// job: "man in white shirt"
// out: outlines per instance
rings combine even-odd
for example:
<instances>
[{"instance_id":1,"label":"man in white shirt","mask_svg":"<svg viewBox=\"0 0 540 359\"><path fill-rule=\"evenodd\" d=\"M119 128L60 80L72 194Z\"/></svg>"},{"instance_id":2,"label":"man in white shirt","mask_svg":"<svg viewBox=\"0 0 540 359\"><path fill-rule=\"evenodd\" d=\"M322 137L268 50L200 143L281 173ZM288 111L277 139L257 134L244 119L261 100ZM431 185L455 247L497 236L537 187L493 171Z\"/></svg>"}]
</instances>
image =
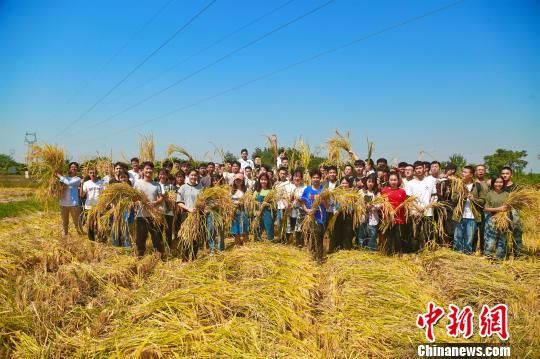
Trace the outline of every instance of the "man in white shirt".
<instances>
[{"instance_id":1,"label":"man in white shirt","mask_svg":"<svg viewBox=\"0 0 540 359\"><path fill-rule=\"evenodd\" d=\"M432 222L433 210L430 206L431 203L436 201L437 199L436 183L431 179L425 176L424 167L424 163L420 161L416 161L413 166L414 166L415 178L407 182L405 190L408 196L414 196L416 199L416 214L422 217L419 223L420 228L416 228L415 235L413 239L413 250L419 250L423 248L426 242L434 239L434 230Z\"/></svg>"},{"instance_id":2,"label":"man in white shirt","mask_svg":"<svg viewBox=\"0 0 540 359\"><path fill-rule=\"evenodd\" d=\"M286 211L289 205L288 200L289 196L295 191L296 186L288 180L288 169L285 167L281 167L278 172L278 180L273 187L276 189L278 198L277 205L277 224L280 231L280 240L285 244L286 240L285 232L280 229L285 229L285 226L282 227L281 225L284 219Z\"/></svg>"},{"instance_id":3,"label":"man in white shirt","mask_svg":"<svg viewBox=\"0 0 540 359\"><path fill-rule=\"evenodd\" d=\"M132 169L128 171L130 182L134 185L136 181L142 178L142 175L140 169L139 163L139 159L135 157L130 160L132 168Z\"/></svg>"},{"instance_id":4,"label":"man in white shirt","mask_svg":"<svg viewBox=\"0 0 540 359\"><path fill-rule=\"evenodd\" d=\"M77 176L79 166L77 162L71 162L69 165L69 171L67 177L57 173L57 176L62 184L64 184L62 191L62 196L60 200L61 219L62 219L63 236L67 236L69 225L69 217L70 215L79 235L83 235L83 231L79 221L81 211L80 202L79 189L81 182L81 178Z\"/></svg>"},{"instance_id":5,"label":"man in white shirt","mask_svg":"<svg viewBox=\"0 0 540 359\"><path fill-rule=\"evenodd\" d=\"M84 206L85 211L89 211L91 208L97 204L99 196L104 186L104 180L97 180L96 170L91 167L88 171L89 180L83 183L82 190L82 197L85 199ZM88 222L88 237L90 241L95 241L96 223L92 223Z\"/></svg>"},{"instance_id":6,"label":"man in white shirt","mask_svg":"<svg viewBox=\"0 0 540 359\"><path fill-rule=\"evenodd\" d=\"M248 159L248 150L244 148L244 149L241 150L241 157L238 161L240 164L240 172L242 172L243 173L245 168L249 166L249 167L254 168L254 163L252 160Z\"/></svg>"}]
</instances>

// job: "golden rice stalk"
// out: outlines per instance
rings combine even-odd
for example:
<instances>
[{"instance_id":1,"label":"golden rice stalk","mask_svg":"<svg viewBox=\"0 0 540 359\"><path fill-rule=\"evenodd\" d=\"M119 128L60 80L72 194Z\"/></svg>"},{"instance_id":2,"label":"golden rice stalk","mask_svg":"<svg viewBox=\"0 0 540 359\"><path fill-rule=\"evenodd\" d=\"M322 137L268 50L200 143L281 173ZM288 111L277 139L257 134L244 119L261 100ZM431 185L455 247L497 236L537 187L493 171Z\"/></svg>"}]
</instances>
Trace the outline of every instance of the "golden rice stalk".
<instances>
[{"instance_id":1,"label":"golden rice stalk","mask_svg":"<svg viewBox=\"0 0 540 359\"><path fill-rule=\"evenodd\" d=\"M265 197L262 203L255 201L256 205L255 215L252 221L251 230L254 234L259 228L264 208L268 208L273 212L277 207L277 202L283 198L283 194L279 193L276 189L271 189Z\"/></svg>"},{"instance_id":2,"label":"golden rice stalk","mask_svg":"<svg viewBox=\"0 0 540 359\"><path fill-rule=\"evenodd\" d=\"M220 159L222 164L223 164L227 161L225 160L226 156L226 153L223 147L219 147L215 144L212 142L209 143L214 147L214 154L215 156L219 156Z\"/></svg>"},{"instance_id":3,"label":"golden rice stalk","mask_svg":"<svg viewBox=\"0 0 540 359\"><path fill-rule=\"evenodd\" d=\"M273 163L275 163L279 155L278 145L278 141L276 133L271 135L267 135L266 137L268 146L272 150L273 156Z\"/></svg>"},{"instance_id":4,"label":"golden rice stalk","mask_svg":"<svg viewBox=\"0 0 540 359\"><path fill-rule=\"evenodd\" d=\"M203 245L208 233L207 217L211 215L213 229L218 232L227 231L234 217L235 210L236 206L232 202L229 185L218 186L205 188L200 193L195 204L195 211L188 214L178 233L179 239L179 246L185 251L192 252L194 247L194 243L198 243L200 247Z\"/></svg>"},{"instance_id":5,"label":"golden rice stalk","mask_svg":"<svg viewBox=\"0 0 540 359\"><path fill-rule=\"evenodd\" d=\"M312 208L312 212L306 215L301 225L301 231L303 235L306 247L310 249L314 248L314 244L316 240L316 221L315 216L317 212L321 210L322 206L326 203L326 205L331 198L331 190L325 189L317 196L316 196L311 208Z\"/></svg>"},{"instance_id":6,"label":"golden rice stalk","mask_svg":"<svg viewBox=\"0 0 540 359\"><path fill-rule=\"evenodd\" d=\"M190 162L194 161L193 160L193 158L191 154L184 148L180 146L174 144L170 144L167 148L167 157L172 157L170 156L174 153L178 153L187 157Z\"/></svg>"},{"instance_id":7,"label":"golden rice stalk","mask_svg":"<svg viewBox=\"0 0 540 359\"><path fill-rule=\"evenodd\" d=\"M510 210L514 210L519 212L520 216L534 218L540 217L540 190L537 189L531 186L522 186L516 188L514 191L510 192L503 204L508 206L509 210L504 212L498 212L493 217L493 224L498 231L505 232L509 232L511 228Z\"/></svg>"},{"instance_id":8,"label":"golden rice stalk","mask_svg":"<svg viewBox=\"0 0 540 359\"><path fill-rule=\"evenodd\" d=\"M373 154L374 148L374 143L369 141L369 139L367 139L367 154L366 159L369 160L371 159Z\"/></svg>"},{"instance_id":9,"label":"golden rice stalk","mask_svg":"<svg viewBox=\"0 0 540 359\"><path fill-rule=\"evenodd\" d=\"M296 142L295 147L297 150L299 154L299 159L301 166L304 170L305 173L309 173L309 168L311 160L311 153L309 145L301 138L299 138Z\"/></svg>"},{"instance_id":10,"label":"golden rice stalk","mask_svg":"<svg viewBox=\"0 0 540 359\"><path fill-rule=\"evenodd\" d=\"M57 174L64 174L67 168L64 150L60 146L46 144L42 146L37 145L33 145L28 158L30 175L37 181L37 190L36 195L39 200L44 203L53 198L59 198L62 191L62 185L59 181Z\"/></svg>"},{"instance_id":11,"label":"golden rice stalk","mask_svg":"<svg viewBox=\"0 0 540 359\"><path fill-rule=\"evenodd\" d=\"M252 191L248 191L244 193L244 194L239 200L238 207L243 208L245 212L249 215L255 213L258 207L258 203L256 200Z\"/></svg>"},{"instance_id":12,"label":"golden rice stalk","mask_svg":"<svg viewBox=\"0 0 540 359\"><path fill-rule=\"evenodd\" d=\"M152 132L147 135L140 135L139 146L139 158L141 162L149 161L154 162L155 158L155 149L153 136Z\"/></svg>"},{"instance_id":13,"label":"golden rice stalk","mask_svg":"<svg viewBox=\"0 0 540 359\"><path fill-rule=\"evenodd\" d=\"M101 192L97 203L88 213L88 225L96 224L99 235L105 236L112 232L117 236L128 227L128 219L132 213L135 215L140 211L145 212L147 218L151 219L154 223L161 227L165 225L162 212L159 207L154 206L150 204L147 198L143 193L124 183L115 183L109 185Z\"/></svg>"},{"instance_id":14,"label":"golden rice stalk","mask_svg":"<svg viewBox=\"0 0 540 359\"><path fill-rule=\"evenodd\" d=\"M351 156L352 150L350 142L350 135L348 131L346 136L341 135L336 129L335 135L327 140L328 158L328 162L335 165L340 166L343 162L341 154L342 150L346 152ZM352 160L354 161L354 157Z\"/></svg>"},{"instance_id":15,"label":"golden rice stalk","mask_svg":"<svg viewBox=\"0 0 540 359\"><path fill-rule=\"evenodd\" d=\"M113 174L114 172L113 164L111 158L98 158L96 161L96 166L95 164L96 170L98 175L103 178L105 176L109 175L109 176Z\"/></svg>"}]
</instances>

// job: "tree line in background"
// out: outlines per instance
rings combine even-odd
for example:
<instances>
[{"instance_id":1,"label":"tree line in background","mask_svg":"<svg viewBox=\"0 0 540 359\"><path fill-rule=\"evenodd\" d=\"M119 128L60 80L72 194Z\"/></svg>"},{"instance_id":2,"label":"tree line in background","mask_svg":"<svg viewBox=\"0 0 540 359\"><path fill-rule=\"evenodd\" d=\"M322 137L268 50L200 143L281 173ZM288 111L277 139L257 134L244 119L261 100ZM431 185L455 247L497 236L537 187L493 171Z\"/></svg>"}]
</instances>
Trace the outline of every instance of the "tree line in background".
<instances>
[{"instance_id":1,"label":"tree line in background","mask_svg":"<svg viewBox=\"0 0 540 359\"><path fill-rule=\"evenodd\" d=\"M540 183L540 174L523 172L528 163L524 158L527 156L527 150L515 151L504 149L498 149L492 154L484 156L484 163L488 169L488 174L491 176L499 174L502 167L507 166L511 167L516 175L518 181L525 184L529 184ZM23 174L26 169L26 165L15 161L11 156L4 154L0 154L0 174ZM274 149L267 147L257 147L252 153L252 157L260 156L263 164L272 167L274 156ZM441 161L443 169L448 164L454 164L459 169L468 164L469 164L465 157L458 153L454 153L449 157L447 161ZM310 168L316 168L326 161L326 158L316 154L312 154ZM289 147L278 150L281 152L285 151L289 158L299 158L298 150L294 148ZM224 161L231 162L238 160L238 156L227 150L224 155ZM90 165L99 159L103 160L107 157L100 157L82 162L82 166ZM193 163L196 167L201 161L192 160ZM156 161L156 166L160 167L162 161ZM175 159L174 157L169 159Z\"/></svg>"}]
</instances>

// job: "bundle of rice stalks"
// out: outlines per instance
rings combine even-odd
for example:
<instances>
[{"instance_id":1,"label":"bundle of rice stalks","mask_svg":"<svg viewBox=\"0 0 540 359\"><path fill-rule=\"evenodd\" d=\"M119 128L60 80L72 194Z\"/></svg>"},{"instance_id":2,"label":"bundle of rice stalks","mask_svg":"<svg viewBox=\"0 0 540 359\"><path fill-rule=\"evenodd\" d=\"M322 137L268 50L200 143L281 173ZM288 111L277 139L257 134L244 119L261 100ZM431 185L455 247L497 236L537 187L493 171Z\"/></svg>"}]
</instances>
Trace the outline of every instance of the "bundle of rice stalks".
<instances>
[{"instance_id":1,"label":"bundle of rice stalks","mask_svg":"<svg viewBox=\"0 0 540 359\"><path fill-rule=\"evenodd\" d=\"M342 166L343 160L341 154L342 150L348 153L348 155L353 157L351 161L354 161L354 156L351 155L352 151L350 140L350 134L351 133L347 132L346 136L341 135L336 129L336 135L328 139L327 142L328 156L327 156L329 163L333 164L337 166Z\"/></svg>"},{"instance_id":2,"label":"bundle of rice stalks","mask_svg":"<svg viewBox=\"0 0 540 359\"><path fill-rule=\"evenodd\" d=\"M105 236L112 232L118 237L120 233L128 227L128 220L131 213L136 213L141 212L148 218L161 227L165 225L162 212L159 207L150 205L148 199L143 193L124 183L115 183L108 186L101 192L97 203L88 213L88 225L96 224L100 235Z\"/></svg>"},{"instance_id":3,"label":"bundle of rice stalks","mask_svg":"<svg viewBox=\"0 0 540 359\"><path fill-rule=\"evenodd\" d=\"M496 213L493 217L493 224L498 231L505 232L511 231L512 220L510 218L510 214L511 210L514 210L525 217L529 217L536 218L540 217L540 191L532 187L527 186L523 186L515 189L514 191L510 192L504 203L509 209L508 211Z\"/></svg>"},{"instance_id":4,"label":"bundle of rice stalks","mask_svg":"<svg viewBox=\"0 0 540 359\"><path fill-rule=\"evenodd\" d=\"M59 181L57 174L64 174L67 168L64 150L56 145L45 144L42 147L38 145L33 145L28 159L30 164L29 169L30 175L37 181L37 190L36 194L38 199L45 203L51 198L59 198L62 192L62 185Z\"/></svg>"},{"instance_id":5,"label":"bundle of rice stalks","mask_svg":"<svg viewBox=\"0 0 540 359\"><path fill-rule=\"evenodd\" d=\"M302 222L301 226L301 230L304 240L305 244L307 248L313 248L313 246L316 241L317 227L316 216L317 212L321 211L322 206L327 206L331 198L331 190L325 189L316 197L311 207L312 211L305 216Z\"/></svg>"},{"instance_id":6,"label":"bundle of rice stalks","mask_svg":"<svg viewBox=\"0 0 540 359\"><path fill-rule=\"evenodd\" d=\"M255 213L258 208L259 203L256 200L252 191L246 191L242 197L241 197L237 206L242 209L249 215L251 215Z\"/></svg>"},{"instance_id":7,"label":"bundle of rice stalks","mask_svg":"<svg viewBox=\"0 0 540 359\"><path fill-rule=\"evenodd\" d=\"M309 171L311 160L311 151L309 145L301 138L296 141L295 147L299 154L299 158L300 164L304 171L304 181L309 185L310 176Z\"/></svg>"},{"instance_id":8,"label":"bundle of rice stalks","mask_svg":"<svg viewBox=\"0 0 540 359\"><path fill-rule=\"evenodd\" d=\"M139 159L141 162L148 161L154 162L155 158L155 150L153 134L151 133L147 135L140 135L139 146Z\"/></svg>"},{"instance_id":9,"label":"bundle of rice stalks","mask_svg":"<svg viewBox=\"0 0 540 359\"><path fill-rule=\"evenodd\" d=\"M195 211L188 214L178 233L179 239L179 247L193 255L194 243L196 243L202 248L208 233L207 217L210 216L212 220L212 227L214 231L221 232L227 232L233 220L235 211L235 206L231 199L230 187L227 184L222 186L208 187L202 190L197 198L195 205Z\"/></svg>"},{"instance_id":10,"label":"bundle of rice stalks","mask_svg":"<svg viewBox=\"0 0 540 359\"><path fill-rule=\"evenodd\" d=\"M330 204L328 205L334 206L338 211L339 215L348 216L353 216L353 228L357 228L354 222L356 216L355 211L358 210L364 210L364 205L363 195L354 189L346 189L338 187L333 190L329 192L328 196ZM332 233L334 229L335 222L339 216L333 216L329 222L327 228L330 233Z\"/></svg>"},{"instance_id":11,"label":"bundle of rice stalks","mask_svg":"<svg viewBox=\"0 0 540 359\"><path fill-rule=\"evenodd\" d=\"M265 197L262 203L255 201L256 205L255 215L252 220L251 227L251 231L254 233L259 230L263 212L264 209L267 208L273 213L277 207L277 202L281 200L286 200L283 193L275 189L271 189Z\"/></svg>"},{"instance_id":12,"label":"bundle of rice stalks","mask_svg":"<svg viewBox=\"0 0 540 359\"><path fill-rule=\"evenodd\" d=\"M374 143L369 141L369 139L367 139L367 154L366 159L369 160L371 159L373 154L374 148Z\"/></svg>"},{"instance_id":13,"label":"bundle of rice stalks","mask_svg":"<svg viewBox=\"0 0 540 359\"><path fill-rule=\"evenodd\" d=\"M111 158L98 158L96 161L95 168L97 172L98 176L102 178L106 176L110 176L113 175L114 171L113 163Z\"/></svg>"},{"instance_id":14,"label":"bundle of rice stalks","mask_svg":"<svg viewBox=\"0 0 540 359\"><path fill-rule=\"evenodd\" d=\"M431 233L429 233L431 238L443 238L445 235L445 224L449 210L451 207L448 203L442 202L433 202L422 208L418 208L418 203L415 199L414 201L408 201L408 208L406 211L406 221L412 223L413 235L416 235L422 220L425 217L423 212L431 210L432 212L432 216L428 217L431 222ZM434 244L434 241L430 241L429 245Z\"/></svg>"},{"instance_id":15,"label":"bundle of rice stalks","mask_svg":"<svg viewBox=\"0 0 540 359\"><path fill-rule=\"evenodd\" d=\"M174 153L178 153L186 157L188 157L187 158L189 162L193 162L193 158L191 154L184 148L180 146L172 144L170 144L167 148L167 157L172 157L170 156Z\"/></svg>"},{"instance_id":16,"label":"bundle of rice stalks","mask_svg":"<svg viewBox=\"0 0 540 359\"><path fill-rule=\"evenodd\" d=\"M277 159L279 155L278 142L277 135L274 134L266 136L267 142L269 149L271 149L273 156L273 164L275 164Z\"/></svg>"}]
</instances>

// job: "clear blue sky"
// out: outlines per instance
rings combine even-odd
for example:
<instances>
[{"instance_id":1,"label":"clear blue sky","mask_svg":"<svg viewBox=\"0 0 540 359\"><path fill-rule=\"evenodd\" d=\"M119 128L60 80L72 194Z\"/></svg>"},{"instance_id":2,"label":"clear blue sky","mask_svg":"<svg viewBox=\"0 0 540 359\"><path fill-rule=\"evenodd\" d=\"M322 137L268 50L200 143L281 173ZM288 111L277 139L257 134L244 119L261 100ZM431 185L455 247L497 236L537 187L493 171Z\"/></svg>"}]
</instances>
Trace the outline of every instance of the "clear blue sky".
<instances>
[{"instance_id":1,"label":"clear blue sky","mask_svg":"<svg viewBox=\"0 0 540 359\"><path fill-rule=\"evenodd\" d=\"M376 143L375 155L409 161L416 160L421 149L442 161L456 151L474 163L497 148L528 150L529 169L540 173L540 43L540 2L534 1L466 0L450 8L230 92L202 102L198 101L316 54L451 3L443 0L403 1L369 1L339 0L195 75L175 87L133 109L106 121L113 115L326 1L295 0L202 53L197 52L288 1L219 0L86 115L80 116L209 1L172 0L161 13L148 22L168 0L120 0L66 1L4 0L0 2L0 153L14 152L17 159L23 160L25 131L36 131L40 142L54 142L64 146L72 159L81 160L98 152L129 157L138 153L138 133L154 132L158 159L162 157L168 143L181 144L199 157L211 149L210 141L236 153L241 149L264 145L264 134L277 133L281 145L289 145L300 135L314 148L323 145L334 129L351 130L354 150L365 155L366 136ZM156 80L148 82L170 66L185 58L189 59ZM161 115L195 103L168 116ZM80 121L63 130L79 117Z\"/></svg>"}]
</instances>

